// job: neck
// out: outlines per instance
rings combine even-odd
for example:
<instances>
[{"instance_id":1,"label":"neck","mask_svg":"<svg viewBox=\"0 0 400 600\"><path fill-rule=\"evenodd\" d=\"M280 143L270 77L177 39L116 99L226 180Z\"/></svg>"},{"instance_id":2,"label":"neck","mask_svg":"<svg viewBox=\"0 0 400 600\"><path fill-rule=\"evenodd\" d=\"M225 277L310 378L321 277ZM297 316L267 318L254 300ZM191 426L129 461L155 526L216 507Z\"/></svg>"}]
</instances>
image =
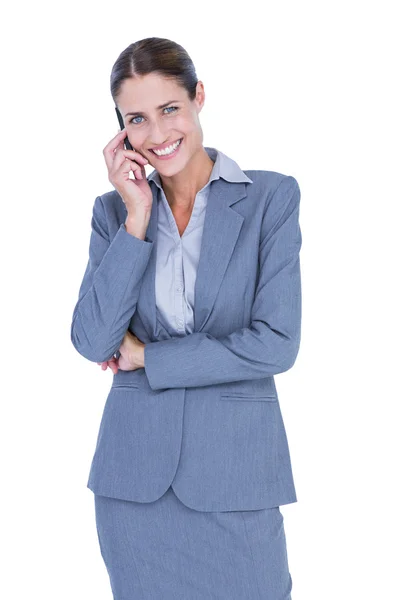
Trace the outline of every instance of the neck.
<instances>
[{"instance_id":1,"label":"neck","mask_svg":"<svg viewBox=\"0 0 400 600\"><path fill-rule=\"evenodd\" d=\"M171 177L160 177L165 195L172 210L183 212L188 211L192 209L197 192L203 188L207 183L214 165L214 161L209 157L203 146L192 158L183 171Z\"/></svg>"}]
</instances>

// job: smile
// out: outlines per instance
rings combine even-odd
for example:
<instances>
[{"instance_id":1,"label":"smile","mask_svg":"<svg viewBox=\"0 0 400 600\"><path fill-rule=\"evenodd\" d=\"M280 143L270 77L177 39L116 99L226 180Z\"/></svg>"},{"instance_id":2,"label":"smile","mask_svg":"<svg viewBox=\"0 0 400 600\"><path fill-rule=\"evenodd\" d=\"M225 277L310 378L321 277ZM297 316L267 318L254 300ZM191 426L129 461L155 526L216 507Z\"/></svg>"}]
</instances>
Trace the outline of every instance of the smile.
<instances>
[{"instance_id":1,"label":"smile","mask_svg":"<svg viewBox=\"0 0 400 600\"><path fill-rule=\"evenodd\" d=\"M161 151L150 150L157 158L163 160L168 159L177 155L178 152L183 138L182 138L167 148Z\"/></svg>"}]
</instances>

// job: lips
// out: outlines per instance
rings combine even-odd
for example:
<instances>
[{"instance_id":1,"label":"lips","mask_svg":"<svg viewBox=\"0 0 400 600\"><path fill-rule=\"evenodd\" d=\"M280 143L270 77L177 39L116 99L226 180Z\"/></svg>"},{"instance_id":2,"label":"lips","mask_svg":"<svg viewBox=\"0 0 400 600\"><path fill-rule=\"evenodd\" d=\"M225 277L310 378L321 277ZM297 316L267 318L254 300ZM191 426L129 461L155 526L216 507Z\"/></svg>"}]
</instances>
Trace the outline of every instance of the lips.
<instances>
[{"instance_id":1,"label":"lips","mask_svg":"<svg viewBox=\"0 0 400 600\"><path fill-rule=\"evenodd\" d=\"M179 143L175 150L168 154L164 154L158 155L157 154L153 152L154 155L157 161L157 164L163 162L168 161L166 162L173 161L173 160L180 152L180 150L183 144L183 138L181 138Z\"/></svg>"},{"instance_id":2,"label":"lips","mask_svg":"<svg viewBox=\"0 0 400 600\"><path fill-rule=\"evenodd\" d=\"M175 142L170 143L162 148L155 148L158 150L163 150L168 147L180 141L181 143L183 139L184 138L180 138L174 141ZM153 149L149 149L150 151L158 157L160 156L156 154ZM165 156L167 156L166 154Z\"/></svg>"}]
</instances>

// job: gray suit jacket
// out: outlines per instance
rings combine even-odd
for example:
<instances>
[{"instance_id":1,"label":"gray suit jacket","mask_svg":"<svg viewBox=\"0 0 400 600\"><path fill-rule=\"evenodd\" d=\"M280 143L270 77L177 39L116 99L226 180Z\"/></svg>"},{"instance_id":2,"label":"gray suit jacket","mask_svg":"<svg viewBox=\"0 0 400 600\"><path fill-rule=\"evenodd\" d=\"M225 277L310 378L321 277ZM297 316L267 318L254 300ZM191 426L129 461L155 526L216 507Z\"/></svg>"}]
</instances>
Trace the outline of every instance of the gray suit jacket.
<instances>
[{"instance_id":1,"label":"gray suit jacket","mask_svg":"<svg viewBox=\"0 0 400 600\"><path fill-rule=\"evenodd\" d=\"M273 375L289 370L293 366L299 350L301 321L300 251L302 239L299 221L300 190L296 178L271 171L245 171L254 183L231 183L221 178L212 182L207 206L195 287L194 334L172 338L156 318L155 287L157 204L153 187L153 206L145 240L134 237L125 230L126 207L116 190L98 196L94 202L88 262L74 310L71 328L71 342L81 355L94 362L110 359L118 349L128 328L145 344L145 368L118 372L114 377L105 404L87 485L96 494L141 502L155 501L172 485L177 496L189 507L202 511L253 510L297 502L286 434Z\"/></svg>"}]
</instances>

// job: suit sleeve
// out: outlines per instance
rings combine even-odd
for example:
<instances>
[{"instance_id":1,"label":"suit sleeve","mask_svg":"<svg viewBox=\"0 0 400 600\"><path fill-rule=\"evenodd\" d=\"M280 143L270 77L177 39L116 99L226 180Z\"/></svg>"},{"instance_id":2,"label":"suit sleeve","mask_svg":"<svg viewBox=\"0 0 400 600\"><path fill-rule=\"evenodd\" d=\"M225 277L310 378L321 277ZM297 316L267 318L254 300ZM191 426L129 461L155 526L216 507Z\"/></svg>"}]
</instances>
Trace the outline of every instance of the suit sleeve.
<instances>
[{"instance_id":1,"label":"suit sleeve","mask_svg":"<svg viewBox=\"0 0 400 600\"><path fill-rule=\"evenodd\" d=\"M73 313L70 335L73 346L83 356L92 362L102 362L110 359L119 348L135 311L140 290L141 281L149 260L154 243L146 237L144 241L128 233L123 222L110 243L104 207L101 197L97 197L94 203L91 224L91 234L89 248L89 258L80 287L77 301Z\"/></svg>"},{"instance_id":2,"label":"suit sleeve","mask_svg":"<svg viewBox=\"0 0 400 600\"><path fill-rule=\"evenodd\" d=\"M285 176L278 186L263 215L261 239L259 249L259 278L252 309L250 326L233 332L226 336L217 338L207 333L195 332L186 336L146 344L144 351L145 369L150 387L154 390L173 388L205 386L252 379L259 379L284 372L293 366L299 350L301 330L301 297L300 252L302 237L299 222L300 189L295 177Z\"/></svg>"}]
</instances>

